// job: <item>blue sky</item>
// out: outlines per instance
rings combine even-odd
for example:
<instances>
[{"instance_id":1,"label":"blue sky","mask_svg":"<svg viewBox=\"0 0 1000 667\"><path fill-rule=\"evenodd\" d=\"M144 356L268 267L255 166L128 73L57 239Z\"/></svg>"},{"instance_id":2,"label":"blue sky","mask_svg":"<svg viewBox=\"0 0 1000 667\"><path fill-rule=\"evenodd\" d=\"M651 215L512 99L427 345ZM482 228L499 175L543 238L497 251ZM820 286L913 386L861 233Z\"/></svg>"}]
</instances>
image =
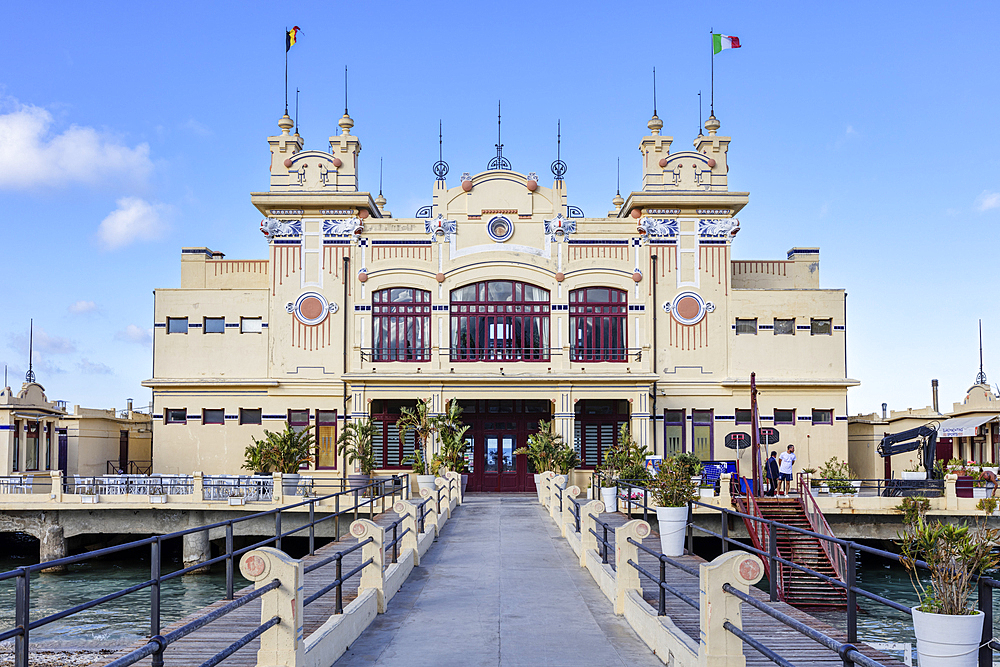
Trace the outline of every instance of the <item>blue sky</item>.
<instances>
[{"instance_id":1,"label":"blue sky","mask_svg":"<svg viewBox=\"0 0 1000 667\"><path fill-rule=\"evenodd\" d=\"M384 193L394 214L407 217L430 200L440 118L453 183L463 171L480 172L495 152L496 101L504 100L503 152L519 172L537 171L547 183L560 118L570 200L592 217L610 209L619 157L623 193L639 187L638 143L651 112L650 69L658 71L658 113L677 150L687 148L698 131L698 90L708 111L710 29L740 37L744 48L717 56L715 112L730 137L730 188L752 193L733 252L736 259L781 259L791 246L821 246L821 285L848 290L849 374L863 383L849 395L850 413L927 405L931 378L940 378L942 405L961 400L978 370L977 319L983 318L985 370L992 382L1000 380L1000 324L996 275L1000 202L995 35L999 24L996 3L502 3L160 3L100 3L20 3L7 8L0 35L0 210L4 234L0 365L7 364L14 387L26 371L28 318L36 319L35 371L50 397L93 407L123 406L127 397L149 401L139 382L151 375L152 289L178 286L181 246L208 246L236 259L266 256L249 192L267 188L267 137L283 110L283 28L297 24L303 30L290 55L290 87L302 89L299 120L307 148L323 148L343 110L343 67L350 66L350 111L362 144L362 188L378 192L378 158L384 158Z\"/></svg>"}]
</instances>

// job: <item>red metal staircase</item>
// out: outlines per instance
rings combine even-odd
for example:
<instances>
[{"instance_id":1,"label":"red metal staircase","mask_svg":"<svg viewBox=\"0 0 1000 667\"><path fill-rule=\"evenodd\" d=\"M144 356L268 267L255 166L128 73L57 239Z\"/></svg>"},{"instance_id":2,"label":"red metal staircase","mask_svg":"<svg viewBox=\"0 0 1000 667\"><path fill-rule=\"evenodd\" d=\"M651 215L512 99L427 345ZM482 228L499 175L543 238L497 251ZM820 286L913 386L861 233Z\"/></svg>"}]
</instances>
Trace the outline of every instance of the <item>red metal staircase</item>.
<instances>
[{"instance_id":1,"label":"red metal staircase","mask_svg":"<svg viewBox=\"0 0 1000 667\"><path fill-rule=\"evenodd\" d=\"M780 557L842 581L846 562L843 550L837 545L786 528L776 527L777 552ZM832 536L832 532L807 490L805 502L797 498L757 498L750 495L737 501L744 513L775 521L785 525ZM790 566L778 563L778 599L798 607L813 608L846 608L846 593L843 589ZM745 519L748 531L756 548L767 551L769 539L768 524ZM770 578L770 562L765 559L765 567Z\"/></svg>"}]
</instances>

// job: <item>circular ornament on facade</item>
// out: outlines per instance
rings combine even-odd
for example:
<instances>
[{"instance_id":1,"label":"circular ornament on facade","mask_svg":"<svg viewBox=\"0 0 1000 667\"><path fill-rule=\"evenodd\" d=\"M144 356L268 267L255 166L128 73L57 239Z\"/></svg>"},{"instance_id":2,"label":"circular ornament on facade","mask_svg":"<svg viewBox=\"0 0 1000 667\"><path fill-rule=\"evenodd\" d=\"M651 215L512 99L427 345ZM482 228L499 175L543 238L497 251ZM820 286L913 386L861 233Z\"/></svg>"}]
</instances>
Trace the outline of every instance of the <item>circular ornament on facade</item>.
<instances>
[{"instance_id":1,"label":"circular ornament on facade","mask_svg":"<svg viewBox=\"0 0 1000 667\"><path fill-rule=\"evenodd\" d=\"M436 279L438 283L443 283L445 280L445 274L440 272L436 274Z\"/></svg>"},{"instance_id":2,"label":"circular ornament on facade","mask_svg":"<svg viewBox=\"0 0 1000 667\"><path fill-rule=\"evenodd\" d=\"M254 579L264 574L267 567L267 564L261 556L254 554L250 554L245 558L241 564L241 569L250 579Z\"/></svg>"},{"instance_id":3,"label":"circular ornament on facade","mask_svg":"<svg viewBox=\"0 0 1000 667\"><path fill-rule=\"evenodd\" d=\"M368 275L366 270L362 269L363 270L360 270L358 274L358 278L359 282L364 283L368 280Z\"/></svg>"},{"instance_id":4,"label":"circular ornament on facade","mask_svg":"<svg viewBox=\"0 0 1000 667\"><path fill-rule=\"evenodd\" d=\"M358 216L361 220L365 220L369 217L369 213L368 209L360 209L358 212Z\"/></svg>"},{"instance_id":5,"label":"circular ornament on facade","mask_svg":"<svg viewBox=\"0 0 1000 667\"><path fill-rule=\"evenodd\" d=\"M555 275L555 280L560 283L564 281L565 277L564 273L562 272L557 272Z\"/></svg>"},{"instance_id":6,"label":"circular ornament on facade","mask_svg":"<svg viewBox=\"0 0 1000 667\"><path fill-rule=\"evenodd\" d=\"M706 303L702 297L694 292L682 292L675 297L671 305L670 311L675 320L682 324L689 325L697 324L703 319L707 311Z\"/></svg>"},{"instance_id":7,"label":"circular ornament on facade","mask_svg":"<svg viewBox=\"0 0 1000 667\"><path fill-rule=\"evenodd\" d=\"M467 180L462 182L461 186L464 192L469 192L473 189L473 184L471 180Z\"/></svg>"},{"instance_id":8,"label":"circular ornament on facade","mask_svg":"<svg viewBox=\"0 0 1000 667\"><path fill-rule=\"evenodd\" d=\"M636 532L639 537L645 537L650 533L650 528L648 524L642 523L644 524L639 524L636 528Z\"/></svg>"},{"instance_id":9,"label":"circular ornament on facade","mask_svg":"<svg viewBox=\"0 0 1000 667\"><path fill-rule=\"evenodd\" d=\"M493 240L499 243L505 242L506 240L510 239L514 231L512 222L504 216L495 216L488 222L487 229L488 233Z\"/></svg>"},{"instance_id":10,"label":"circular ornament on facade","mask_svg":"<svg viewBox=\"0 0 1000 667\"><path fill-rule=\"evenodd\" d=\"M665 158L661 158L658 163L660 168L665 168L667 164L667 159Z\"/></svg>"},{"instance_id":11,"label":"circular ornament on facade","mask_svg":"<svg viewBox=\"0 0 1000 667\"><path fill-rule=\"evenodd\" d=\"M286 158L283 162L283 163L286 168L290 168L292 166L293 162L291 158Z\"/></svg>"},{"instance_id":12,"label":"circular ornament on facade","mask_svg":"<svg viewBox=\"0 0 1000 667\"><path fill-rule=\"evenodd\" d=\"M343 164L342 160L341 159L337 157L333 157L332 160L333 165L337 168L340 168Z\"/></svg>"},{"instance_id":13,"label":"circular ornament on facade","mask_svg":"<svg viewBox=\"0 0 1000 667\"><path fill-rule=\"evenodd\" d=\"M538 185L537 181L532 180L528 180L526 184L527 189L532 192L533 192L537 189Z\"/></svg>"},{"instance_id":14,"label":"circular ornament on facade","mask_svg":"<svg viewBox=\"0 0 1000 667\"><path fill-rule=\"evenodd\" d=\"M637 270L635 270L632 277L634 281L634 282L639 283L642 279L642 275L641 271Z\"/></svg>"},{"instance_id":15,"label":"circular ornament on facade","mask_svg":"<svg viewBox=\"0 0 1000 667\"><path fill-rule=\"evenodd\" d=\"M630 214L632 218L637 219L639 219L642 215L642 211L639 209L632 209Z\"/></svg>"},{"instance_id":16,"label":"circular ornament on facade","mask_svg":"<svg viewBox=\"0 0 1000 667\"><path fill-rule=\"evenodd\" d=\"M293 307L293 314L302 324L309 325L314 325L319 324L325 320L330 309L328 302L322 295L316 292L306 292L299 296Z\"/></svg>"},{"instance_id":17,"label":"circular ornament on facade","mask_svg":"<svg viewBox=\"0 0 1000 667\"><path fill-rule=\"evenodd\" d=\"M713 169L716 165L716 162L714 158L709 158L707 162L709 167Z\"/></svg>"},{"instance_id":18,"label":"circular ornament on facade","mask_svg":"<svg viewBox=\"0 0 1000 667\"><path fill-rule=\"evenodd\" d=\"M365 532L365 526L360 523L354 523L351 528L351 533L357 537L362 536Z\"/></svg>"}]
</instances>

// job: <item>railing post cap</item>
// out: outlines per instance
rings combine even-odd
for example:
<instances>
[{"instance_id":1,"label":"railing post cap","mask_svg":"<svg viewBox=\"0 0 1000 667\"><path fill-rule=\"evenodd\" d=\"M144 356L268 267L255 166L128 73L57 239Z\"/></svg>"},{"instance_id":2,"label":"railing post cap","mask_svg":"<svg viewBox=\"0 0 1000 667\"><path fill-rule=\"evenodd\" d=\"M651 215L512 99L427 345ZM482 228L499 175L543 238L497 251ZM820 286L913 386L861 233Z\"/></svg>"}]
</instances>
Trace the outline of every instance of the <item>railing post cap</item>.
<instances>
[{"instance_id":1,"label":"railing post cap","mask_svg":"<svg viewBox=\"0 0 1000 667\"><path fill-rule=\"evenodd\" d=\"M246 579L256 582L266 579L272 571L272 565L274 561L290 564L294 564L297 561L284 552L272 547L260 547L243 555L240 561L240 572Z\"/></svg>"},{"instance_id":2,"label":"railing post cap","mask_svg":"<svg viewBox=\"0 0 1000 667\"><path fill-rule=\"evenodd\" d=\"M551 480L555 477L555 473L552 471L546 471L542 473L542 478L545 479Z\"/></svg>"},{"instance_id":3,"label":"railing post cap","mask_svg":"<svg viewBox=\"0 0 1000 667\"><path fill-rule=\"evenodd\" d=\"M651 532L651 529L649 523L640 519L635 519L627 522L616 530L622 530L625 537L633 537L643 539L649 536Z\"/></svg>"},{"instance_id":4,"label":"railing post cap","mask_svg":"<svg viewBox=\"0 0 1000 667\"><path fill-rule=\"evenodd\" d=\"M351 535L360 541L370 537L378 539L382 539L384 533L384 529L376 524L372 521L367 519L359 519L352 522L350 528Z\"/></svg>"},{"instance_id":5,"label":"railing post cap","mask_svg":"<svg viewBox=\"0 0 1000 667\"><path fill-rule=\"evenodd\" d=\"M429 489L425 488L421 488L419 491L421 497L424 498L429 498L434 492Z\"/></svg>"},{"instance_id":6,"label":"railing post cap","mask_svg":"<svg viewBox=\"0 0 1000 667\"><path fill-rule=\"evenodd\" d=\"M762 580L764 572L763 562L757 555L739 551L724 553L708 563L703 563L699 566L704 571L722 570L723 572L730 571L735 581L746 586L751 586Z\"/></svg>"},{"instance_id":7,"label":"railing post cap","mask_svg":"<svg viewBox=\"0 0 1000 667\"><path fill-rule=\"evenodd\" d=\"M575 498L579 495L581 491L579 486L574 485L566 488L564 493L571 498Z\"/></svg>"}]
</instances>

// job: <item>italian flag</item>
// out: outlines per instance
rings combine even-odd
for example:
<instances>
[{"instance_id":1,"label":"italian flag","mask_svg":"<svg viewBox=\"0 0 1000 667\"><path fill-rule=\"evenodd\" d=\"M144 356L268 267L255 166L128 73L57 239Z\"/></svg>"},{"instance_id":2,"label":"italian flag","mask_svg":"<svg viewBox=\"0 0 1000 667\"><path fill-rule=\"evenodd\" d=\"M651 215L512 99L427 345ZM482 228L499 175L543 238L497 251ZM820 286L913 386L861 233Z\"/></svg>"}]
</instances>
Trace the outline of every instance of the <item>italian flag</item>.
<instances>
[{"instance_id":1,"label":"italian flag","mask_svg":"<svg viewBox=\"0 0 1000 667\"><path fill-rule=\"evenodd\" d=\"M726 49L736 49L741 47L741 45L738 37L721 34L713 34L713 54L717 54Z\"/></svg>"}]
</instances>

